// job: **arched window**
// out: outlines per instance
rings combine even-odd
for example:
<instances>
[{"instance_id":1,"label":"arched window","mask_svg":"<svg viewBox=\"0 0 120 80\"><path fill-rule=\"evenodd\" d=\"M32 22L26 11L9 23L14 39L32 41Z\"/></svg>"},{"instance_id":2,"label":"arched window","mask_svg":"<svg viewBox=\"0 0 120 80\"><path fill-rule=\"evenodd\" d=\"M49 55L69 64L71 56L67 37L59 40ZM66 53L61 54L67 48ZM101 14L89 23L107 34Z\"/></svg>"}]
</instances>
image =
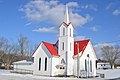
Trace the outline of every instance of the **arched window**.
<instances>
[{"instance_id":1,"label":"arched window","mask_svg":"<svg viewBox=\"0 0 120 80\"><path fill-rule=\"evenodd\" d=\"M45 72L47 69L47 57L45 57Z\"/></svg>"},{"instance_id":2,"label":"arched window","mask_svg":"<svg viewBox=\"0 0 120 80\"><path fill-rule=\"evenodd\" d=\"M64 50L64 42L62 42L62 50Z\"/></svg>"},{"instance_id":3,"label":"arched window","mask_svg":"<svg viewBox=\"0 0 120 80\"><path fill-rule=\"evenodd\" d=\"M87 60L85 58L85 71L87 71Z\"/></svg>"},{"instance_id":4,"label":"arched window","mask_svg":"<svg viewBox=\"0 0 120 80\"><path fill-rule=\"evenodd\" d=\"M71 27L70 29L70 37L71 35Z\"/></svg>"},{"instance_id":5,"label":"arched window","mask_svg":"<svg viewBox=\"0 0 120 80\"><path fill-rule=\"evenodd\" d=\"M41 70L41 56L39 59L39 70Z\"/></svg>"},{"instance_id":6,"label":"arched window","mask_svg":"<svg viewBox=\"0 0 120 80\"><path fill-rule=\"evenodd\" d=\"M65 28L63 28L63 37L65 34Z\"/></svg>"},{"instance_id":7,"label":"arched window","mask_svg":"<svg viewBox=\"0 0 120 80\"><path fill-rule=\"evenodd\" d=\"M90 59L90 70L92 73L92 61Z\"/></svg>"}]
</instances>

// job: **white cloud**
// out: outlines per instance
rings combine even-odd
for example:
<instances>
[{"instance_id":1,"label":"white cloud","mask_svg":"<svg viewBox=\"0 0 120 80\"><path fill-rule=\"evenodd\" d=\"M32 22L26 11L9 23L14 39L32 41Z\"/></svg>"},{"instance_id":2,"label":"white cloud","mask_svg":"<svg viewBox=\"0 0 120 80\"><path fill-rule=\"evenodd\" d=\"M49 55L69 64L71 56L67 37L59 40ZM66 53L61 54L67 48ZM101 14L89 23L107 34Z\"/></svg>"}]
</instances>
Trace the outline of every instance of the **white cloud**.
<instances>
[{"instance_id":1,"label":"white cloud","mask_svg":"<svg viewBox=\"0 0 120 80\"><path fill-rule=\"evenodd\" d=\"M111 8L114 4L113 2L110 2L106 7L107 10Z\"/></svg>"},{"instance_id":2,"label":"white cloud","mask_svg":"<svg viewBox=\"0 0 120 80\"><path fill-rule=\"evenodd\" d=\"M46 21L46 22L51 24L59 26L57 25L60 25L63 21L64 19L65 5L61 3L58 1L52 1L54 0L50 1L46 1L42 0L43 1L39 0L33 0L35 1L31 1L29 2L20 9L20 11L24 12L26 16L27 19L28 17L28 20L42 22L42 21ZM70 18L72 23L73 23L75 27L77 26L81 26L85 24L90 21L91 21L90 18L91 20L91 16L88 17L88 15L84 17L79 14L74 12L73 14L73 10L71 10L69 9L70 17L72 18ZM70 6L68 7L70 8L75 7L73 8L78 8L79 6L77 2L70 2L66 4Z\"/></svg>"},{"instance_id":3,"label":"white cloud","mask_svg":"<svg viewBox=\"0 0 120 80\"><path fill-rule=\"evenodd\" d=\"M80 15L77 13L71 13L73 12L70 13L71 17L70 15L71 22L72 22L74 26L79 26L79 27L83 25L88 22L93 20L93 18L88 15L87 15L84 17Z\"/></svg>"},{"instance_id":4,"label":"white cloud","mask_svg":"<svg viewBox=\"0 0 120 80\"><path fill-rule=\"evenodd\" d=\"M108 4L106 8L107 10L111 8L114 3L112 3L112 2Z\"/></svg>"},{"instance_id":5,"label":"white cloud","mask_svg":"<svg viewBox=\"0 0 120 80\"><path fill-rule=\"evenodd\" d=\"M113 11L112 14L118 16L116 15L120 15L120 10L118 9L117 9Z\"/></svg>"},{"instance_id":6,"label":"white cloud","mask_svg":"<svg viewBox=\"0 0 120 80\"><path fill-rule=\"evenodd\" d=\"M27 23L24 25L27 26L31 25L31 22Z\"/></svg>"},{"instance_id":7,"label":"white cloud","mask_svg":"<svg viewBox=\"0 0 120 80\"><path fill-rule=\"evenodd\" d=\"M95 11L99 10L97 9L97 5L93 4L87 4L85 5L84 5L79 6L83 9L90 9L94 11Z\"/></svg>"},{"instance_id":8,"label":"white cloud","mask_svg":"<svg viewBox=\"0 0 120 80\"><path fill-rule=\"evenodd\" d=\"M66 4L69 6L75 7L79 7L78 3L76 2L70 2Z\"/></svg>"},{"instance_id":9,"label":"white cloud","mask_svg":"<svg viewBox=\"0 0 120 80\"><path fill-rule=\"evenodd\" d=\"M56 28L54 27L48 27L50 28L42 27L44 28L39 28L32 31L37 32L54 32L52 33L57 32Z\"/></svg>"},{"instance_id":10,"label":"white cloud","mask_svg":"<svg viewBox=\"0 0 120 80\"><path fill-rule=\"evenodd\" d=\"M90 28L92 31L97 31L97 30L96 26L94 26Z\"/></svg>"},{"instance_id":11,"label":"white cloud","mask_svg":"<svg viewBox=\"0 0 120 80\"><path fill-rule=\"evenodd\" d=\"M114 45L110 43L100 43L94 46L95 47L103 48L101 47L105 46Z\"/></svg>"},{"instance_id":12,"label":"white cloud","mask_svg":"<svg viewBox=\"0 0 120 80\"><path fill-rule=\"evenodd\" d=\"M97 5L91 5L93 4L89 5L90 9L95 10L93 11L97 11Z\"/></svg>"},{"instance_id":13,"label":"white cloud","mask_svg":"<svg viewBox=\"0 0 120 80\"><path fill-rule=\"evenodd\" d=\"M83 40L87 37L83 36L76 36L75 39L75 41Z\"/></svg>"}]
</instances>

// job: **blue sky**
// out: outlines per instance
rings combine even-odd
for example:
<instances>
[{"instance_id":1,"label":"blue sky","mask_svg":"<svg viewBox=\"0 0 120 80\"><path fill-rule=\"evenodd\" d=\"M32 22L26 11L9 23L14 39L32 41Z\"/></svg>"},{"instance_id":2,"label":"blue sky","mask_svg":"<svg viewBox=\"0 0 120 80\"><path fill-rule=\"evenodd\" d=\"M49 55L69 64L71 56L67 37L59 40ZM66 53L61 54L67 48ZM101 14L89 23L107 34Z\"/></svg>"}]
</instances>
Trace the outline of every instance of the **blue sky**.
<instances>
[{"instance_id":1,"label":"blue sky","mask_svg":"<svg viewBox=\"0 0 120 80\"><path fill-rule=\"evenodd\" d=\"M63 21L64 19L65 5L67 4L69 7L70 19L72 23L74 26L75 31L74 37L75 35L76 39L88 39L90 38L94 44L97 43L115 41L120 40L120 0L66 0L52 1L46 0L40 1L42 0L33 0L35 1L29 0L0 0L0 36L1 36L5 37L13 41L17 41L18 36L21 34L26 36L34 43L38 44L42 41L46 41L48 42L55 43L58 38L59 30L58 28Z\"/></svg>"}]
</instances>

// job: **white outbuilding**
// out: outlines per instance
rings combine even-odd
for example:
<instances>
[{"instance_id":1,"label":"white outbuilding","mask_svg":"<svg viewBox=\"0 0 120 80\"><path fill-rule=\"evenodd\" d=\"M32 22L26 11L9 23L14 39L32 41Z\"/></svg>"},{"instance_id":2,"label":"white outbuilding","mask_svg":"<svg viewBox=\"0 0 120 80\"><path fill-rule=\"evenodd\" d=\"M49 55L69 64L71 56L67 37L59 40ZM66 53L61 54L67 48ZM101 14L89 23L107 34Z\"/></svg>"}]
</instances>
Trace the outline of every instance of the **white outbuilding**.
<instances>
[{"instance_id":1,"label":"white outbuilding","mask_svg":"<svg viewBox=\"0 0 120 80\"><path fill-rule=\"evenodd\" d=\"M111 65L107 62L101 62L97 63L97 69L111 69Z\"/></svg>"},{"instance_id":2,"label":"white outbuilding","mask_svg":"<svg viewBox=\"0 0 120 80\"><path fill-rule=\"evenodd\" d=\"M33 61L29 60L21 60L23 61L18 61L13 63L13 68L14 68L13 72L26 73L33 73L33 70L34 68L32 64L33 64Z\"/></svg>"}]
</instances>

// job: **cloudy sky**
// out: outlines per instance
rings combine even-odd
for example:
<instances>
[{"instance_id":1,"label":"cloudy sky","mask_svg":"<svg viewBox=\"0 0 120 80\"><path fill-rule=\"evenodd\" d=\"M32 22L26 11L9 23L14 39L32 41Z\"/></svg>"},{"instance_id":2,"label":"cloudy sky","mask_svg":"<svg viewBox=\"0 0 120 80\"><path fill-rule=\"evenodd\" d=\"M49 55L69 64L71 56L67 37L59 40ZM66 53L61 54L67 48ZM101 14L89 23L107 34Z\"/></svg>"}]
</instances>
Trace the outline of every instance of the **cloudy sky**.
<instances>
[{"instance_id":1,"label":"cloudy sky","mask_svg":"<svg viewBox=\"0 0 120 80\"><path fill-rule=\"evenodd\" d=\"M57 1L53 0L0 0L0 36L3 36L11 40L16 41L19 35L22 34L26 36L33 42L37 44L38 44L42 41L47 41L53 43L55 43L58 38L59 31L59 27L60 25L63 21L64 19L65 7L66 3L69 7L70 20L74 26L74 35L76 38L76 40L83 39L88 39L90 38L94 45L100 45L101 43L108 42L116 41L120 40L120 0L61 0ZM120 43L120 42L117 42L117 44Z\"/></svg>"}]
</instances>

